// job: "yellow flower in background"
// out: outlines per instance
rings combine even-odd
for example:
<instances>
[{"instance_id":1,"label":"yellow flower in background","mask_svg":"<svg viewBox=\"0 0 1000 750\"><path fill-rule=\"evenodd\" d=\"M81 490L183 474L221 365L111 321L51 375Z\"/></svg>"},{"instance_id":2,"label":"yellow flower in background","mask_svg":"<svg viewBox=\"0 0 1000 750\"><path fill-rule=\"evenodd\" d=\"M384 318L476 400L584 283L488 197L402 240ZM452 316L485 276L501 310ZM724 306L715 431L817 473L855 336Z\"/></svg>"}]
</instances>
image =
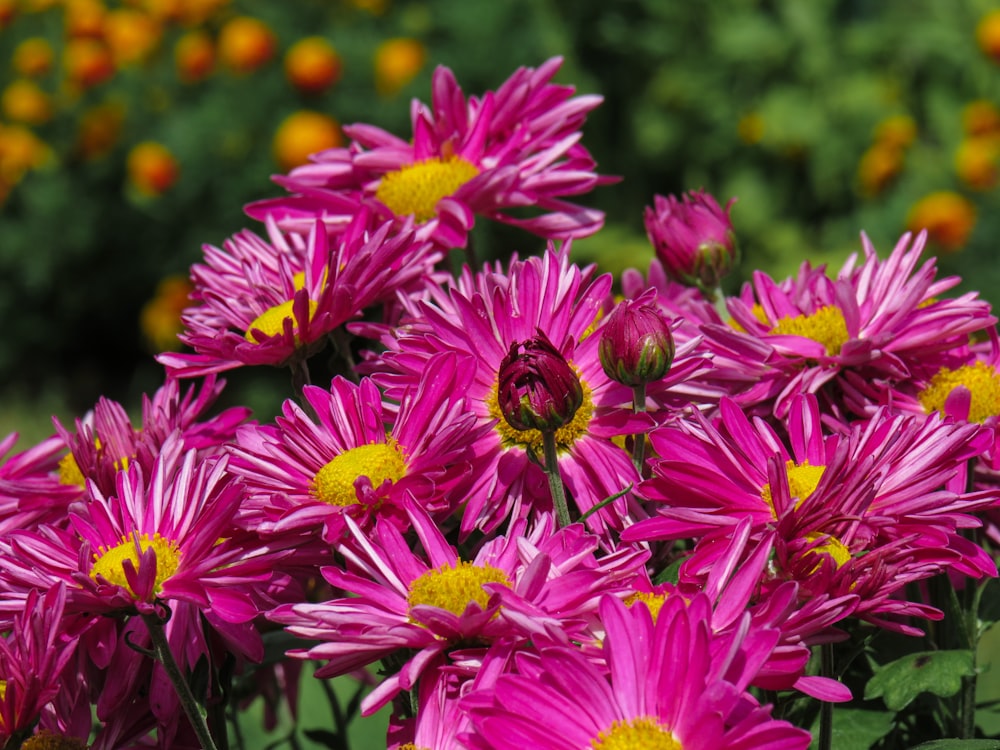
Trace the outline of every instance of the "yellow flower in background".
<instances>
[{"instance_id":1,"label":"yellow flower in background","mask_svg":"<svg viewBox=\"0 0 1000 750\"><path fill-rule=\"evenodd\" d=\"M279 126L273 139L273 150L276 161L283 170L287 171L308 162L310 154L343 145L343 136L338 122L333 118L322 113L309 110L301 110L290 114Z\"/></svg>"},{"instance_id":2,"label":"yellow flower in background","mask_svg":"<svg viewBox=\"0 0 1000 750\"><path fill-rule=\"evenodd\" d=\"M81 37L100 38L103 33L103 24L107 9L100 0L64 0L63 13L64 24L67 36L72 37Z\"/></svg>"},{"instance_id":3,"label":"yellow flower in background","mask_svg":"<svg viewBox=\"0 0 1000 750\"><path fill-rule=\"evenodd\" d=\"M998 179L998 159L1000 159L1000 144L996 136L978 136L964 139L956 150L954 160L956 173L965 185L976 190L987 190L996 186Z\"/></svg>"},{"instance_id":4,"label":"yellow flower in background","mask_svg":"<svg viewBox=\"0 0 1000 750\"><path fill-rule=\"evenodd\" d=\"M81 116L79 122L76 146L76 151L85 158L90 159L101 157L107 154L119 140L125 116L125 108L122 104L114 103L105 103L96 106L84 112Z\"/></svg>"},{"instance_id":5,"label":"yellow flower in background","mask_svg":"<svg viewBox=\"0 0 1000 750\"><path fill-rule=\"evenodd\" d=\"M16 184L28 170L35 169L44 165L51 157L51 150L41 139L26 127L18 125L0 125L0 180L10 185Z\"/></svg>"},{"instance_id":6,"label":"yellow flower in background","mask_svg":"<svg viewBox=\"0 0 1000 750\"><path fill-rule=\"evenodd\" d=\"M115 61L119 65L126 65L140 62L148 58L159 45L162 29L159 23L151 16L141 11L130 8L118 8L108 13L104 19L103 28L104 37Z\"/></svg>"},{"instance_id":7,"label":"yellow flower in background","mask_svg":"<svg viewBox=\"0 0 1000 750\"><path fill-rule=\"evenodd\" d=\"M875 142L881 144L898 148L905 148L913 144L917 136L917 127L913 118L905 114L890 116L883 120L875 128Z\"/></svg>"},{"instance_id":8,"label":"yellow flower in background","mask_svg":"<svg viewBox=\"0 0 1000 750\"><path fill-rule=\"evenodd\" d=\"M182 331L181 314L189 303L189 295L194 287L189 279L183 276L176 275L164 278L158 285L154 297L145 304L140 313L140 328L149 348L155 353L180 350L182 348L178 336Z\"/></svg>"},{"instance_id":9,"label":"yellow flower in background","mask_svg":"<svg viewBox=\"0 0 1000 750\"><path fill-rule=\"evenodd\" d=\"M976 221L976 208L967 198L953 191L939 191L927 195L912 206L907 219L907 229L916 232L926 228L929 240L945 252L955 252L964 247Z\"/></svg>"},{"instance_id":10,"label":"yellow flower in background","mask_svg":"<svg viewBox=\"0 0 1000 750\"><path fill-rule=\"evenodd\" d=\"M91 88L107 80L113 76L116 70L111 53L103 41L86 37L79 37L68 40L63 51L63 64L69 81L76 86L83 89Z\"/></svg>"},{"instance_id":11,"label":"yellow flower in background","mask_svg":"<svg viewBox=\"0 0 1000 750\"><path fill-rule=\"evenodd\" d=\"M882 192L888 185L902 170L904 163L904 152L902 148L896 145L880 142L876 142L864 152L858 164L857 177L861 193L867 196L873 196Z\"/></svg>"},{"instance_id":12,"label":"yellow flower in background","mask_svg":"<svg viewBox=\"0 0 1000 750\"><path fill-rule=\"evenodd\" d=\"M15 71L22 76L29 77L43 76L52 68L54 53L51 45L46 39L39 37L31 37L20 42L15 49L12 58L12 63Z\"/></svg>"},{"instance_id":13,"label":"yellow flower in background","mask_svg":"<svg viewBox=\"0 0 1000 750\"><path fill-rule=\"evenodd\" d=\"M284 68L287 80L297 89L305 93L321 93L339 80L342 66L341 58L332 45L323 37L314 36L301 39L288 49L284 59Z\"/></svg>"},{"instance_id":14,"label":"yellow flower in background","mask_svg":"<svg viewBox=\"0 0 1000 750\"><path fill-rule=\"evenodd\" d=\"M273 32L262 20L246 16L238 16L228 21L221 29L218 40L218 55L221 62L231 70L238 73L250 73L267 63L273 57L276 47L276 39Z\"/></svg>"},{"instance_id":15,"label":"yellow flower in background","mask_svg":"<svg viewBox=\"0 0 1000 750\"><path fill-rule=\"evenodd\" d=\"M188 27L201 26L214 18L229 5L229 0L179 0L179 22Z\"/></svg>"},{"instance_id":16,"label":"yellow flower in background","mask_svg":"<svg viewBox=\"0 0 1000 750\"><path fill-rule=\"evenodd\" d=\"M50 96L43 91L35 82L27 79L16 79L5 88L0 96L0 108L5 118L11 121L31 125L40 125L49 121L53 113L53 109Z\"/></svg>"},{"instance_id":17,"label":"yellow flower in background","mask_svg":"<svg viewBox=\"0 0 1000 750\"><path fill-rule=\"evenodd\" d=\"M152 141L145 141L134 146L129 153L126 164L129 182L141 195L158 196L171 187L179 177L179 166L173 154L162 144Z\"/></svg>"},{"instance_id":18,"label":"yellow flower in background","mask_svg":"<svg viewBox=\"0 0 1000 750\"><path fill-rule=\"evenodd\" d=\"M962 127L966 135L976 136L1000 134L1000 111L992 102L985 100L976 100L964 105L962 112Z\"/></svg>"},{"instance_id":19,"label":"yellow flower in background","mask_svg":"<svg viewBox=\"0 0 1000 750\"><path fill-rule=\"evenodd\" d=\"M396 94L417 76L425 65L427 52L422 43L413 38L393 38L382 42L376 50L374 60L375 85L378 93L387 96Z\"/></svg>"},{"instance_id":20,"label":"yellow flower in background","mask_svg":"<svg viewBox=\"0 0 1000 750\"><path fill-rule=\"evenodd\" d=\"M751 112L742 116L737 123L737 134L741 141L749 145L752 145L760 142L764 136L765 126L764 118L758 112Z\"/></svg>"},{"instance_id":21,"label":"yellow flower in background","mask_svg":"<svg viewBox=\"0 0 1000 750\"><path fill-rule=\"evenodd\" d=\"M1000 9L989 11L982 16L976 27L975 34L978 45L985 54L995 60L1000 62Z\"/></svg>"},{"instance_id":22,"label":"yellow flower in background","mask_svg":"<svg viewBox=\"0 0 1000 750\"><path fill-rule=\"evenodd\" d=\"M185 33L176 41L174 49L174 60L178 76L183 83L194 83L205 79L214 69L216 53L215 44L209 33L203 30L197 29Z\"/></svg>"}]
</instances>

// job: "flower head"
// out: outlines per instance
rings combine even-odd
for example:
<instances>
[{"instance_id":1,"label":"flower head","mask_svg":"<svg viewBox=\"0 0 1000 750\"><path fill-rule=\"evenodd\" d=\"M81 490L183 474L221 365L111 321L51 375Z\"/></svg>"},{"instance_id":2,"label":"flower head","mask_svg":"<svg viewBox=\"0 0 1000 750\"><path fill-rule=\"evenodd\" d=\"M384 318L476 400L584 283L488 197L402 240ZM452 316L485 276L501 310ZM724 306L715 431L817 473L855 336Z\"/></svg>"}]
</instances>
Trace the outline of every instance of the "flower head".
<instances>
[{"instance_id":1,"label":"flower head","mask_svg":"<svg viewBox=\"0 0 1000 750\"><path fill-rule=\"evenodd\" d=\"M579 378L562 355L540 330L538 335L527 340L514 342L500 364L498 375L497 399L500 409L506 421L516 430L554 431L571 421L583 402L583 391Z\"/></svg>"},{"instance_id":2,"label":"flower head","mask_svg":"<svg viewBox=\"0 0 1000 750\"><path fill-rule=\"evenodd\" d=\"M698 286L709 293L717 288L722 278L730 272L738 261L738 250L729 212L735 199L731 199L723 210L713 196L703 191L690 191L679 200L674 196L654 196L654 206L645 208L644 220L647 233L661 262L670 277L685 284Z\"/></svg>"},{"instance_id":3,"label":"flower head","mask_svg":"<svg viewBox=\"0 0 1000 750\"><path fill-rule=\"evenodd\" d=\"M605 372L611 379L628 386L635 386L662 379L669 370L675 355L675 345L670 326L662 312L651 302L623 300L613 310L602 330L599 349L600 360Z\"/></svg>"},{"instance_id":4,"label":"flower head","mask_svg":"<svg viewBox=\"0 0 1000 750\"><path fill-rule=\"evenodd\" d=\"M412 140L404 140L371 125L357 124L343 128L352 141L348 148L333 148L313 155L312 162L275 179L292 195L251 204L246 211L255 218L272 217L283 227L303 233L314 219L335 225L345 223L351 203L344 196L353 196L377 208L380 215L401 220L410 216L419 234L446 248L464 247L476 214L520 227L547 238L567 238L592 234L603 225L603 213L564 201L564 196L579 195L608 180L595 175L593 158L579 142L585 116L602 101L599 96L574 96L573 88L550 83L562 61L556 57L536 69L520 68L497 91L467 98L449 69L439 66L433 75L431 107L416 102L412 109ZM507 211L534 207L540 215L518 219Z\"/></svg>"}]
</instances>

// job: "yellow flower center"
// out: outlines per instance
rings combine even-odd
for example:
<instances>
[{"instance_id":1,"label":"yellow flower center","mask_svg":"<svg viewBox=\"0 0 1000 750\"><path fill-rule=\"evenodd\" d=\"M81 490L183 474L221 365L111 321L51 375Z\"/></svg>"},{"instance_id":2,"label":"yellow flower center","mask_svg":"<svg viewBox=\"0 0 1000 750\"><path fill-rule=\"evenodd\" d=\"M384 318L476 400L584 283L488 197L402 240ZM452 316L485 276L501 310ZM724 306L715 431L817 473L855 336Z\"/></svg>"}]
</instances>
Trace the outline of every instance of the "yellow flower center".
<instances>
[{"instance_id":1,"label":"yellow flower center","mask_svg":"<svg viewBox=\"0 0 1000 750\"><path fill-rule=\"evenodd\" d=\"M87 750L87 745L84 741L74 737L70 737L44 730L41 730L36 734L24 740L20 746L21 750Z\"/></svg>"},{"instance_id":2,"label":"yellow flower center","mask_svg":"<svg viewBox=\"0 0 1000 750\"><path fill-rule=\"evenodd\" d=\"M504 417L498 401L498 381L495 381L485 400L490 416L497 420L495 428L500 435L503 446L507 448L516 446L526 450L530 449L537 455L543 455L543 436L541 431L536 429L519 430L511 426ZM561 452L568 451L579 437L585 434L593 413L593 403L591 390L585 381L580 377L583 399L580 406L570 421L555 431L555 439L557 450Z\"/></svg>"},{"instance_id":3,"label":"yellow flower center","mask_svg":"<svg viewBox=\"0 0 1000 750\"><path fill-rule=\"evenodd\" d=\"M435 157L404 166L383 176L376 191L376 198L398 216L412 215L420 223L437 216L437 205L440 200L455 193L459 188L479 174L479 169L461 157L453 156L445 158Z\"/></svg>"},{"instance_id":4,"label":"yellow flower center","mask_svg":"<svg viewBox=\"0 0 1000 750\"><path fill-rule=\"evenodd\" d=\"M293 300L288 300L266 310L252 321L244 335L247 341L254 344L259 343L257 338L253 334L254 329L259 330L270 337L282 333L284 329L284 319L291 319L293 323L293 331L295 328L294 323ZM313 317L318 306L317 302L310 299L308 303L309 320ZM298 335L295 340L298 341Z\"/></svg>"},{"instance_id":5,"label":"yellow flower center","mask_svg":"<svg viewBox=\"0 0 1000 750\"><path fill-rule=\"evenodd\" d=\"M971 397L968 422L981 423L991 416L1000 415L1000 376L994 367L982 362L976 362L971 365L966 365L953 370L942 368L918 395L918 399L927 414L937 411L943 411L946 399L956 387L963 386L970 391Z\"/></svg>"},{"instance_id":6,"label":"yellow flower center","mask_svg":"<svg viewBox=\"0 0 1000 750\"><path fill-rule=\"evenodd\" d=\"M504 571L487 564L479 565L466 561L459 561L454 565L444 564L419 576L409 585L408 604L410 609L418 605L429 605L461 615L470 603L474 602L485 611L490 595L482 588L483 584L496 583L511 586L512 582Z\"/></svg>"},{"instance_id":7,"label":"yellow flower center","mask_svg":"<svg viewBox=\"0 0 1000 750\"><path fill-rule=\"evenodd\" d=\"M758 303L754 303L751 309L753 316L760 322L766 325L769 323L766 312L764 310L763 306ZM746 329L739 323L731 318L728 321L728 325L739 332L746 333Z\"/></svg>"},{"instance_id":8,"label":"yellow flower center","mask_svg":"<svg viewBox=\"0 0 1000 750\"><path fill-rule=\"evenodd\" d=\"M94 555L94 562L90 575L96 582L100 576L111 583L130 590L125 575L123 565L126 560L130 560L137 571L139 566L139 554L136 549L136 543L143 554L152 546L156 559L156 572L154 590L158 595L161 591L163 582L176 573L180 560L179 548L174 541L166 539L156 532L151 538L148 534L140 534L136 531L126 537L116 546L109 548L102 547Z\"/></svg>"},{"instance_id":9,"label":"yellow flower center","mask_svg":"<svg viewBox=\"0 0 1000 750\"><path fill-rule=\"evenodd\" d=\"M72 452L69 452L58 461L58 474L60 484L74 486L85 487L85 479L78 465Z\"/></svg>"},{"instance_id":10,"label":"yellow flower center","mask_svg":"<svg viewBox=\"0 0 1000 750\"><path fill-rule=\"evenodd\" d=\"M417 746L412 743L406 743L399 746L397 750L430 750L422 746Z\"/></svg>"},{"instance_id":11,"label":"yellow flower center","mask_svg":"<svg viewBox=\"0 0 1000 750\"><path fill-rule=\"evenodd\" d=\"M615 720L610 727L591 741L591 747L595 750L683 750L683 746L670 731L653 718L643 717L630 720Z\"/></svg>"},{"instance_id":12,"label":"yellow flower center","mask_svg":"<svg viewBox=\"0 0 1000 750\"><path fill-rule=\"evenodd\" d=\"M847 546L835 537L817 532L813 532L804 536L807 541L812 542L818 539L826 537L826 541L809 550L808 554L827 555L834 560L838 568L843 565L851 559L851 553ZM813 571L819 568L819 563Z\"/></svg>"},{"instance_id":13,"label":"yellow flower center","mask_svg":"<svg viewBox=\"0 0 1000 750\"><path fill-rule=\"evenodd\" d=\"M355 483L359 477L364 476L369 478L373 487L378 488L386 479L397 482L406 474L406 466L404 456L397 443L390 438L387 443L373 443L352 448L336 456L318 471L313 481L313 494L321 501L334 506L348 506L356 504L358 500Z\"/></svg>"},{"instance_id":14,"label":"yellow flower center","mask_svg":"<svg viewBox=\"0 0 1000 750\"><path fill-rule=\"evenodd\" d=\"M824 345L828 356L838 355L843 345L850 339L842 311L837 306L823 306L810 315L787 316L779 320L771 330L771 334L803 336Z\"/></svg>"},{"instance_id":15,"label":"yellow flower center","mask_svg":"<svg viewBox=\"0 0 1000 750\"><path fill-rule=\"evenodd\" d=\"M805 461L800 465L789 459L786 463L786 474L788 482L790 496L798 499L794 507L798 508L804 500L814 492L822 477L826 467L822 465L814 466ZM770 483L766 483L761 490L761 496L776 516Z\"/></svg>"},{"instance_id":16,"label":"yellow flower center","mask_svg":"<svg viewBox=\"0 0 1000 750\"><path fill-rule=\"evenodd\" d=\"M629 607L640 601L644 602L649 610L654 624L662 607L666 600L666 595L640 591L637 591L623 598L624 603Z\"/></svg>"}]
</instances>

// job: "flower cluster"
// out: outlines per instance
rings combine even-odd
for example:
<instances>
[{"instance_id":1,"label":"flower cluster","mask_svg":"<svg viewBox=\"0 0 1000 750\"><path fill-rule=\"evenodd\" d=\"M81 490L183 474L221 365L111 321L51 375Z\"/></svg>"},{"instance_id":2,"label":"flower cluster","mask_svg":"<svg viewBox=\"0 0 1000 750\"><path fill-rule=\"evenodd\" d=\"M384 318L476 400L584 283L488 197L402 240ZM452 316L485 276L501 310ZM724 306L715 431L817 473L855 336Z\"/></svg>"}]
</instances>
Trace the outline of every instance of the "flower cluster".
<instances>
[{"instance_id":1,"label":"flower cluster","mask_svg":"<svg viewBox=\"0 0 1000 750\"><path fill-rule=\"evenodd\" d=\"M391 705L388 746L407 750L807 748L811 732L775 709L800 701L849 702L854 686L812 666L811 655L860 631L917 637L944 613L929 591L942 579L969 591L997 573L993 555L999 495L1000 347L990 306L973 294L947 297L959 279L938 277L934 259L923 259L924 235L906 236L883 260L869 241L834 275L808 265L785 281L756 272L737 295L722 297L718 282L737 264L736 231L725 208L704 191L655 200L645 220L657 257L647 272L632 269L619 280L574 263L571 240L601 228L601 214L563 200L607 182L579 142L585 117L600 101L551 82L560 61L518 71L496 91L467 98L448 69L436 70L432 105L414 104L410 140L364 125L349 126L350 146L325 151L278 180L291 194L247 207L267 235L241 231L194 266L181 352L161 355L167 378L134 422L122 405L103 398L72 426L0 464L0 621L9 638L0 642L0 736L13 748L30 735L99 747L225 747L226 704L238 680L243 698L281 694L303 660L318 661L317 678L351 675L373 688L359 704L364 716ZM212 409L223 388L218 372L257 364L291 369L294 390L273 419L260 423L244 408ZM446 252L463 248L476 217L512 223L548 240L538 254L446 273ZM538 212L525 220L507 212L526 206Z\"/></svg>"}]
</instances>

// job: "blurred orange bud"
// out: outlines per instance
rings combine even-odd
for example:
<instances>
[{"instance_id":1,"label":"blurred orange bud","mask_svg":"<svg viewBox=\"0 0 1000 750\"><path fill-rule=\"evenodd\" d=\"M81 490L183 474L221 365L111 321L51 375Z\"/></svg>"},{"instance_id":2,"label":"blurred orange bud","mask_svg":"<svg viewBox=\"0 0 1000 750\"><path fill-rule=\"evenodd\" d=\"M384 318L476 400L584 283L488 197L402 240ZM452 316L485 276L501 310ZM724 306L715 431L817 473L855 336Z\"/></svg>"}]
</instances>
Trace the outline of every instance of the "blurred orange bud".
<instances>
[{"instance_id":1,"label":"blurred orange bud","mask_svg":"<svg viewBox=\"0 0 1000 750\"><path fill-rule=\"evenodd\" d=\"M221 29L218 40L218 54L221 61L234 72L249 73L261 67L273 57L276 47L276 39L270 28L259 19L240 15L228 21Z\"/></svg>"},{"instance_id":2,"label":"blurred orange bud","mask_svg":"<svg viewBox=\"0 0 1000 750\"><path fill-rule=\"evenodd\" d=\"M107 10L103 3L99 0L64 0L64 19L66 34L70 37L85 37L100 38L103 33L103 23Z\"/></svg>"},{"instance_id":3,"label":"blurred orange bud","mask_svg":"<svg viewBox=\"0 0 1000 750\"><path fill-rule=\"evenodd\" d=\"M859 161L857 175L860 191L867 196L873 196L882 192L888 185L902 170L904 163L904 153L902 148L896 145L877 142L866 150Z\"/></svg>"},{"instance_id":4,"label":"blurred orange bud","mask_svg":"<svg viewBox=\"0 0 1000 750\"><path fill-rule=\"evenodd\" d=\"M160 281L153 297L143 307L140 314L140 327L149 348L155 353L179 350L182 345L177 336L184 330L180 316L189 303L189 295L194 285L184 276L169 276Z\"/></svg>"},{"instance_id":5,"label":"blurred orange bud","mask_svg":"<svg viewBox=\"0 0 1000 750\"><path fill-rule=\"evenodd\" d=\"M124 65L141 62L149 57L159 44L162 31L160 24L151 16L144 12L129 8L119 8L108 13L104 21L104 35L113 57L117 64Z\"/></svg>"},{"instance_id":6,"label":"blurred orange bud","mask_svg":"<svg viewBox=\"0 0 1000 750\"><path fill-rule=\"evenodd\" d=\"M13 20L16 14L17 6L17 0L0 0L0 29L1 29L10 24Z\"/></svg>"},{"instance_id":7,"label":"blurred orange bud","mask_svg":"<svg viewBox=\"0 0 1000 750\"><path fill-rule=\"evenodd\" d=\"M1000 62L1000 8L988 12L981 17L976 27L975 33L977 42L981 50L988 56L994 60Z\"/></svg>"},{"instance_id":8,"label":"blurred orange bud","mask_svg":"<svg viewBox=\"0 0 1000 750\"><path fill-rule=\"evenodd\" d=\"M965 105L962 111L962 123L964 132L970 136L991 135L1000 134L1000 111L992 102L985 100L974 100Z\"/></svg>"},{"instance_id":9,"label":"blurred orange bud","mask_svg":"<svg viewBox=\"0 0 1000 750\"><path fill-rule=\"evenodd\" d=\"M954 161L956 173L959 177L968 187L978 190L986 190L996 186L998 179L998 160L1000 160L1000 146L996 137L988 136L978 136L963 140L956 150Z\"/></svg>"},{"instance_id":10,"label":"blurred orange bud","mask_svg":"<svg viewBox=\"0 0 1000 750\"><path fill-rule=\"evenodd\" d=\"M106 103L97 106L83 113L80 119L77 140L77 150L85 158L97 158L108 153L119 140L125 115L125 111L122 105L111 103Z\"/></svg>"},{"instance_id":11,"label":"blurred orange bud","mask_svg":"<svg viewBox=\"0 0 1000 750\"><path fill-rule=\"evenodd\" d=\"M63 63L68 77L71 82L83 88L90 88L110 79L116 70L112 56L108 48L101 40L77 37L67 41L63 54Z\"/></svg>"},{"instance_id":12,"label":"blurred orange bud","mask_svg":"<svg viewBox=\"0 0 1000 750\"><path fill-rule=\"evenodd\" d=\"M966 197L952 191L939 191L927 195L912 206L907 219L907 229L916 232L926 228L931 242L947 253L955 252L964 247L976 221L976 208Z\"/></svg>"},{"instance_id":13,"label":"blurred orange bud","mask_svg":"<svg viewBox=\"0 0 1000 750\"><path fill-rule=\"evenodd\" d=\"M185 25L191 27L203 25L210 20L229 4L229 0L179 0L180 21Z\"/></svg>"},{"instance_id":14,"label":"blurred orange bud","mask_svg":"<svg viewBox=\"0 0 1000 750\"><path fill-rule=\"evenodd\" d=\"M273 150L275 158L281 168L286 171L300 165L308 163L310 154L343 145L343 138L339 124L334 118L318 112L307 110L300 110L288 116L277 128L273 141Z\"/></svg>"},{"instance_id":15,"label":"blurred orange bud","mask_svg":"<svg viewBox=\"0 0 1000 750\"><path fill-rule=\"evenodd\" d=\"M52 156L50 149L42 140L26 127L18 125L0 125L0 180L10 185L16 184L28 170L38 168L47 162Z\"/></svg>"},{"instance_id":16,"label":"blurred orange bud","mask_svg":"<svg viewBox=\"0 0 1000 750\"><path fill-rule=\"evenodd\" d=\"M41 76L48 72L52 66L54 55L52 47L46 39L39 37L31 37L18 44L14 51L12 61L15 71L21 75L28 77Z\"/></svg>"},{"instance_id":17,"label":"blurred orange bud","mask_svg":"<svg viewBox=\"0 0 1000 750\"><path fill-rule=\"evenodd\" d=\"M394 38L382 42L375 51L374 67L376 91L383 95L394 95L414 79L426 63L426 50L422 43L413 38Z\"/></svg>"},{"instance_id":18,"label":"blurred orange bud","mask_svg":"<svg viewBox=\"0 0 1000 750\"><path fill-rule=\"evenodd\" d=\"M905 148L913 144L917 136L917 127L913 118L905 114L890 116L882 121L876 126L874 137L877 143L898 148Z\"/></svg>"},{"instance_id":19,"label":"blurred orange bud","mask_svg":"<svg viewBox=\"0 0 1000 750\"><path fill-rule=\"evenodd\" d=\"M202 30L193 30L184 34L177 40L174 50L175 64L179 78L186 83L193 83L203 80L212 72L215 62L215 45L210 35Z\"/></svg>"},{"instance_id":20,"label":"blurred orange bud","mask_svg":"<svg viewBox=\"0 0 1000 750\"><path fill-rule=\"evenodd\" d=\"M39 125L51 120L53 110L50 96L41 90L35 82L27 79L17 79L10 83L0 96L0 109L8 120L31 125Z\"/></svg>"},{"instance_id":21,"label":"blurred orange bud","mask_svg":"<svg viewBox=\"0 0 1000 750\"><path fill-rule=\"evenodd\" d=\"M171 152L162 144L151 141L145 141L133 147L127 157L127 169L129 181L141 194L155 196L162 194L174 184L179 176L179 166Z\"/></svg>"},{"instance_id":22,"label":"blurred orange bud","mask_svg":"<svg viewBox=\"0 0 1000 750\"><path fill-rule=\"evenodd\" d=\"M301 39L290 47L284 58L284 67L287 79L296 88L305 93L320 93L338 81L341 74L341 58L331 44L324 38L315 36Z\"/></svg>"}]
</instances>

